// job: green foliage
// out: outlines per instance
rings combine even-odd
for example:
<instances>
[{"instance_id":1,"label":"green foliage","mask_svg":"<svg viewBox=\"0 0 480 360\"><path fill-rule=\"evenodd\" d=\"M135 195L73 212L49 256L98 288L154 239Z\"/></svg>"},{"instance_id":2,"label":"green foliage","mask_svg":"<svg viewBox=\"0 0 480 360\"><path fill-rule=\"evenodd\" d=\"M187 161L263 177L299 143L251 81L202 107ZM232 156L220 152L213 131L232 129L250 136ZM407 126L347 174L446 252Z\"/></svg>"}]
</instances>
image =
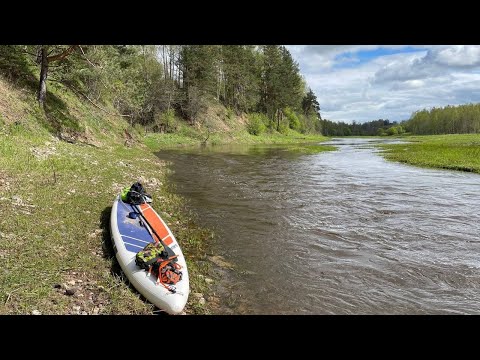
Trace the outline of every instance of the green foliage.
<instances>
[{"instance_id":1,"label":"green foliage","mask_svg":"<svg viewBox=\"0 0 480 360\"><path fill-rule=\"evenodd\" d=\"M303 95L303 88L304 84L300 74L298 65L293 59L290 53L284 46L270 45L262 46L263 62L263 72L262 76L263 82L262 87L263 89L260 107L268 116L273 118L278 110L288 106L294 109L300 108Z\"/></svg>"},{"instance_id":2,"label":"green foliage","mask_svg":"<svg viewBox=\"0 0 480 360\"><path fill-rule=\"evenodd\" d=\"M226 109L226 117L230 120L234 118L235 113L233 109L229 105Z\"/></svg>"},{"instance_id":3,"label":"green foliage","mask_svg":"<svg viewBox=\"0 0 480 360\"><path fill-rule=\"evenodd\" d=\"M334 122L324 119L320 121L323 135L330 136L372 136L379 135L381 136L386 135L391 127L397 128L389 131L392 133L390 135L403 133L404 131L403 127L396 122L390 122L387 118L386 120L382 119L366 122L359 124L354 121L350 124L343 122Z\"/></svg>"},{"instance_id":4,"label":"green foliage","mask_svg":"<svg viewBox=\"0 0 480 360\"><path fill-rule=\"evenodd\" d=\"M396 135L398 134L398 130L397 127L391 127L387 130L386 134L387 132L387 135L392 136L392 135Z\"/></svg>"},{"instance_id":5,"label":"green foliage","mask_svg":"<svg viewBox=\"0 0 480 360\"><path fill-rule=\"evenodd\" d=\"M320 106L316 97L316 96L313 91L309 88L307 93L302 100L302 109L305 115L310 115L314 114L320 118Z\"/></svg>"},{"instance_id":6,"label":"green foliage","mask_svg":"<svg viewBox=\"0 0 480 360\"><path fill-rule=\"evenodd\" d=\"M277 114L283 109L288 108L288 127L304 133L311 133L320 131L318 120L320 107L314 93L308 87L301 75L298 64L285 46L271 45L264 46L246 45L83 45L77 47L67 56L49 65L47 84L47 99L50 103L48 122L53 131L62 126L77 126L70 115L62 109L61 113L55 112L60 108L55 99L49 100L52 95L51 89L67 92L101 107L115 109L127 118L131 126L138 124L148 129L165 132L176 131L175 116L183 117L191 126L201 124L206 110L212 103L219 102L228 108L227 116L230 120L243 113L260 112L268 116L272 122L262 121L272 131L276 131L279 124L275 122ZM39 69L36 56L40 46L29 45L25 46L0 46L0 73L29 83L32 91L37 92ZM70 45L42 45L49 53L57 55L72 47Z\"/></svg>"},{"instance_id":7,"label":"green foliage","mask_svg":"<svg viewBox=\"0 0 480 360\"><path fill-rule=\"evenodd\" d=\"M422 110L415 112L405 124L406 130L414 134L424 135L431 134L475 133L480 133L480 104L467 104L459 106L447 106L443 108L433 108L430 110Z\"/></svg>"},{"instance_id":8,"label":"green foliage","mask_svg":"<svg viewBox=\"0 0 480 360\"><path fill-rule=\"evenodd\" d=\"M155 114L155 120L153 128L154 132L162 132L169 133L176 132L178 128L178 123L175 117L175 113L173 108L162 113Z\"/></svg>"},{"instance_id":9,"label":"green foliage","mask_svg":"<svg viewBox=\"0 0 480 360\"><path fill-rule=\"evenodd\" d=\"M284 113L288 120L289 126L291 129L295 130L299 130L301 126L300 120L294 111L288 107L287 106L284 110Z\"/></svg>"},{"instance_id":10,"label":"green foliage","mask_svg":"<svg viewBox=\"0 0 480 360\"><path fill-rule=\"evenodd\" d=\"M278 130L281 134L286 135L290 132L289 131L290 128L288 124L284 122L280 122Z\"/></svg>"},{"instance_id":11,"label":"green foliage","mask_svg":"<svg viewBox=\"0 0 480 360\"><path fill-rule=\"evenodd\" d=\"M265 131L266 129L265 122L266 118L264 114L256 113L252 113L248 115L247 130L250 134L255 135L259 135Z\"/></svg>"},{"instance_id":12,"label":"green foliage","mask_svg":"<svg viewBox=\"0 0 480 360\"><path fill-rule=\"evenodd\" d=\"M440 135L418 136L406 138L412 142L406 143L398 144L380 145L387 151L382 153L387 159L424 167L431 167L480 173L480 134L453 134L451 135Z\"/></svg>"}]
</instances>

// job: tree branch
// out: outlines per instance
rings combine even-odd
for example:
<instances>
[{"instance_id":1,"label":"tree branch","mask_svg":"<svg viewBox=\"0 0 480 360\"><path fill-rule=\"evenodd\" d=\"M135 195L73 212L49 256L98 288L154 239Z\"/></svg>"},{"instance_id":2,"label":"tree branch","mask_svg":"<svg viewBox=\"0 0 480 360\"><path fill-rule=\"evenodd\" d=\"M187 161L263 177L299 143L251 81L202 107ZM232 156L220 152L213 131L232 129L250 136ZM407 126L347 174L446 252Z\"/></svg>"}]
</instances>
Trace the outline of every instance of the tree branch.
<instances>
[{"instance_id":1,"label":"tree branch","mask_svg":"<svg viewBox=\"0 0 480 360\"><path fill-rule=\"evenodd\" d=\"M83 49L79 44L78 46L81 51L83 55L83 56L88 63L94 67L96 67L99 65L96 65L93 63L87 58L85 53Z\"/></svg>"},{"instance_id":2,"label":"tree branch","mask_svg":"<svg viewBox=\"0 0 480 360\"><path fill-rule=\"evenodd\" d=\"M68 48L68 49L61 53L56 55L50 56L47 57L48 62L58 61L63 59L73 52L73 50L79 45L73 45Z\"/></svg>"}]
</instances>

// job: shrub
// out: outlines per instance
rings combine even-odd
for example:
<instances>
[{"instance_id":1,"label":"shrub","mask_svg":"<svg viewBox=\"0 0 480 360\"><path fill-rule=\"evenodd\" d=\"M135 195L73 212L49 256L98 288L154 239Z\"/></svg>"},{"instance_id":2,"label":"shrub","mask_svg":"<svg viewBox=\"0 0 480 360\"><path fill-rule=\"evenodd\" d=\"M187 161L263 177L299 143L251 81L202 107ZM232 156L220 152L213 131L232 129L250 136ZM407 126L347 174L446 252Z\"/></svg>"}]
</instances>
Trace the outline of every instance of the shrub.
<instances>
[{"instance_id":1,"label":"shrub","mask_svg":"<svg viewBox=\"0 0 480 360\"><path fill-rule=\"evenodd\" d=\"M253 113L248 115L247 130L250 134L258 136L266 130L266 127L264 122L265 120L265 115L257 113Z\"/></svg>"},{"instance_id":2,"label":"shrub","mask_svg":"<svg viewBox=\"0 0 480 360\"><path fill-rule=\"evenodd\" d=\"M284 110L284 112L288 120L289 126L291 129L299 131L301 125L298 117L294 111L288 107L287 106Z\"/></svg>"},{"instance_id":3,"label":"shrub","mask_svg":"<svg viewBox=\"0 0 480 360\"><path fill-rule=\"evenodd\" d=\"M392 136L392 135L396 135L398 134L398 130L397 127L393 126L394 127L390 127L387 131L387 135Z\"/></svg>"}]
</instances>

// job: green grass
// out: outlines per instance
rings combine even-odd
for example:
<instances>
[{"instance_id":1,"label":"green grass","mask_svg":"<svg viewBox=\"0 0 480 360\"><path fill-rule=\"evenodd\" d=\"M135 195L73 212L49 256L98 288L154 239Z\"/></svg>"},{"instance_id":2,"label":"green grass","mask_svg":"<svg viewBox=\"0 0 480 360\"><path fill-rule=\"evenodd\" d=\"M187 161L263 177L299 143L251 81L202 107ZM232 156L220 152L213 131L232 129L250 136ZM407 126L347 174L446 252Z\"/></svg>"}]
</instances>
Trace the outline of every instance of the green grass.
<instances>
[{"instance_id":1,"label":"green grass","mask_svg":"<svg viewBox=\"0 0 480 360\"><path fill-rule=\"evenodd\" d=\"M383 153L386 159L424 167L438 168L471 172L480 173L480 134L452 134L449 135L409 136L400 138L410 143L404 144L386 144L378 145L385 150Z\"/></svg>"},{"instance_id":2,"label":"green grass","mask_svg":"<svg viewBox=\"0 0 480 360\"><path fill-rule=\"evenodd\" d=\"M165 148L183 147L187 146L204 144L211 145L222 145L233 144L237 145L258 144L295 144L312 142L323 142L330 139L321 135L309 134L303 134L290 130L286 136L277 132L271 133L264 133L258 136L249 134L245 129L236 129L230 132L219 132L213 133L208 136L208 140L204 142L207 137L206 132L194 131L190 127L190 132L182 131L178 133L167 134L151 133L146 134L143 141L147 147L153 151ZM316 147L317 151L333 150L333 147Z\"/></svg>"},{"instance_id":3,"label":"green grass","mask_svg":"<svg viewBox=\"0 0 480 360\"><path fill-rule=\"evenodd\" d=\"M140 142L134 142L131 147L126 147L124 133L125 128L136 138L141 135L123 119L105 114L60 87L50 86L49 114L44 114L36 103L34 95L10 85L0 78L3 99L0 126L0 237L0 314L30 314L34 309L44 314L69 314L83 312L90 314L152 314L154 309L129 283L122 273L114 256L109 233L109 216L114 198L122 188L140 179L154 199L153 206L170 226L185 254L189 272L191 292L208 292L209 285L204 282L209 272L209 264L205 259L211 232L198 226L194 216L185 209L185 201L171 191L165 180L167 167ZM201 305L191 296L185 310L192 315L209 313L209 304ZM55 135L58 127L78 132L78 140L75 144L59 140ZM73 296L65 295L65 285L75 290Z\"/></svg>"},{"instance_id":4,"label":"green grass","mask_svg":"<svg viewBox=\"0 0 480 360\"><path fill-rule=\"evenodd\" d=\"M154 308L131 288L121 272L112 251L109 230L109 219L112 202L120 189L140 179L154 198L153 206L169 224L185 254L189 270L192 292L206 292L206 285L201 275L209 272L206 263L198 260L203 259L210 232L197 226L194 217L184 209L183 200L169 191L165 182L165 165L153 155L140 148L128 148L121 145L100 149L84 145L72 144L25 134L3 134L0 146L0 205L2 209L0 220L0 256L3 264L0 273L0 314L23 314L38 310L45 314L63 314L74 313L75 306L88 313L119 314L151 314ZM64 296L64 289L56 289L54 285L67 283L76 280L74 296ZM197 306L191 297L186 309L190 313L206 313L209 309ZM37 149L37 154L49 154L45 158L35 157L33 149Z\"/></svg>"}]
</instances>

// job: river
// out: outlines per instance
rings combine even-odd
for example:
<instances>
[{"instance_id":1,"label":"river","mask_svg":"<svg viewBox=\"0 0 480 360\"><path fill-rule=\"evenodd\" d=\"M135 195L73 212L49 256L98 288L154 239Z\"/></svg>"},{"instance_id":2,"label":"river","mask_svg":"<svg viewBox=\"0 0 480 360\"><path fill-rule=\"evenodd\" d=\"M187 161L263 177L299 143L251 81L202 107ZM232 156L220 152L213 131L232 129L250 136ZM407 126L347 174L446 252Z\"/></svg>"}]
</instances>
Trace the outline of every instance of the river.
<instances>
[{"instance_id":1,"label":"river","mask_svg":"<svg viewBox=\"0 0 480 360\"><path fill-rule=\"evenodd\" d=\"M164 150L156 155L169 161L172 171L169 179L176 185L175 191L186 198L191 209L197 213L202 224L215 230L216 236L212 251L233 265L233 270L218 269L214 290L221 300L215 313L222 314L480 314L480 178L478 174L420 168L384 160L373 143L388 140L344 138L330 141L339 150L311 155L293 154L282 147L248 146L233 148L217 147L195 151Z\"/></svg>"}]
</instances>

